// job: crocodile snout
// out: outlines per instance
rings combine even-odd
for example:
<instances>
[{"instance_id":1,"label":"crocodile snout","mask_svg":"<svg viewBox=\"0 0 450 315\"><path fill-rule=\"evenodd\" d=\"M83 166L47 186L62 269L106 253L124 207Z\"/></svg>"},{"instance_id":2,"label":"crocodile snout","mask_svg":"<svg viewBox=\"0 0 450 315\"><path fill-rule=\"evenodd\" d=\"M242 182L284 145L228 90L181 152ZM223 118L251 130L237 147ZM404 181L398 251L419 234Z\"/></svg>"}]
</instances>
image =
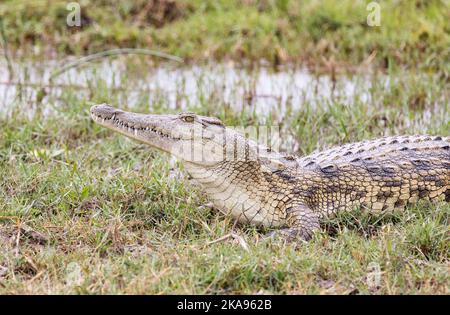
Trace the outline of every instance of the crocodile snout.
<instances>
[{"instance_id":1,"label":"crocodile snout","mask_svg":"<svg viewBox=\"0 0 450 315\"><path fill-rule=\"evenodd\" d=\"M118 110L115 108L107 104L100 104L92 106L90 110L91 114L102 118L108 119L112 117L113 115L117 114L123 111Z\"/></svg>"}]
</instances>

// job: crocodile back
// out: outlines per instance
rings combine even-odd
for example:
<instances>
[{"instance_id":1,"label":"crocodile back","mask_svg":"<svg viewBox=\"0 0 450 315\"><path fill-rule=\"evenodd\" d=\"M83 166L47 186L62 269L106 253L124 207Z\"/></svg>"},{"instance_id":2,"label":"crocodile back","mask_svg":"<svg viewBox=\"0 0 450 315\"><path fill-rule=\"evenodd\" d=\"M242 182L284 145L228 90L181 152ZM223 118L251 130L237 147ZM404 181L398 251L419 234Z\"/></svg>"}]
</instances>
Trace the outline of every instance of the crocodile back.
<instances>
[{"instance_id":1,"label":"crocodile back","mask_svg":"<svg viewBox=\"0 0 450 315\"><path fill-rule=\"evenodd\" d=\"M390 210L396 208L402 208L408 203L413 203L419 199L442 200L450 201L450 137L432 136L406 136L388 137L348 144L306 156L298 160L299 169L316 173L320 183L315 183L318 188L311 206L326 214L342 209L348 210L360 204L374 210Z\"/></svg>"},{"instance_id":2,"label":"crocodile back","mask_svg":"<svg viewBox=\"0 0 450 315\"><path fill-rule=\"evenodd\" d=\"M313 153L298 160L301 167L308 167L314 164L323 165L330 163L349 163L356 162L360 160L367 161L383 161L396 160L396 158L411 160L418 158L443 159L448 161L450 157L450 137L432 136L412 136L408 135L402 136L385 137L377 139L358 142L333 147L327 150Z\"/></svg>"}]
</instances>

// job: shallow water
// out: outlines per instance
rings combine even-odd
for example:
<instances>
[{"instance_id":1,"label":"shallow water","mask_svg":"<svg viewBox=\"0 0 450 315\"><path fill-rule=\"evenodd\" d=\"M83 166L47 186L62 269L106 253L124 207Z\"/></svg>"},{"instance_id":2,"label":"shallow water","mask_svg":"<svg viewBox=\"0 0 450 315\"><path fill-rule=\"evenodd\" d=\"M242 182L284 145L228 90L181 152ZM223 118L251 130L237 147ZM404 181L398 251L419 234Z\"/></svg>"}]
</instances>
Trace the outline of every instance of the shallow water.
<instances>
[{"instance_id":1,"label":"shallow water","mask_svg":"<svg viewBox=\"0 0 450 315\"><path fill-rule=\"evenodd\" d=\"M73 68L50 80L52 73L64 66L63 62L49 61L38 63L27 62L13 64L14 76L10 77L6 63L0 61L0 117L14 117L12 110L19 110L31 119L37 110L46 117L64 114L72 100L78 105L70 115L86 115L80 112L79 105L86 103L86 111L91 104L105 101L116 107L138 107L137 111L160 113L187 111L215 113L229 111L246 118L256 114L257 123L250 124L271 128L277 135L270 145L277 141L280 151L296 152L300 147L297 137L290 128L291 124L285 124L302 108L322 110L326 107L341 104L361 110L374 111L381 116L388 107L399 109L405 104L405 97L413 97L417 82L426 82L427 107L409 113L397 123L419 133L423 133L438 124L444 124L449 122L448 97L444 89L434 83L433 77L419 77L409 81L411 73L405 72L391 77L382 74L366 75L338 76L334 82L326 75L317 76L301 68L286 68L276 71L270 68L241 68L228 63L201 65L180 66L167 63L161 66L153 66L143 61L136 63L124 58L120 58ZM405 92L397 95L399 86ZM373 123L383 124L382 120Z\"/></svg>"},{"instance_id":2,"label":"shallow water","mask_svg":"<svg viewBox=\"0 0 450 315\"><path fill-rule=\"evenodd\" d=\"M0 101L2 112L15 106L35 104L39 88L45 85L48 95L41 100L39 106L54 102L63 89L70 87L77 90L79 94L89 100L89 90L95 88L99 82L104 82L108 89L119 90L119 101L126 103L130 108L147 101L150 111L155 105L181 111L201 106L227 106L238 111L243 109L265 115L269 113L283 115L287 107L299 108L306 102L313 104L336 100L350 104L356 93L362 101L367 101L371 95L367 92L371 84L361 76L339 77L335 83L327 76L316 76L301 68L274 71L268 68L244 69L228 64L219 64L200 66L187 66L179 67L168 65L155 67L147 66L129 66L125 60L115 60L89 64L82 67L72 69L54 78L50 85L49 80L52 73L60 68L63 62L49 61L41 63L29 63L13 64L14 77L10 79L6 63L0 63Z\"/></svg>"}]
</instances>

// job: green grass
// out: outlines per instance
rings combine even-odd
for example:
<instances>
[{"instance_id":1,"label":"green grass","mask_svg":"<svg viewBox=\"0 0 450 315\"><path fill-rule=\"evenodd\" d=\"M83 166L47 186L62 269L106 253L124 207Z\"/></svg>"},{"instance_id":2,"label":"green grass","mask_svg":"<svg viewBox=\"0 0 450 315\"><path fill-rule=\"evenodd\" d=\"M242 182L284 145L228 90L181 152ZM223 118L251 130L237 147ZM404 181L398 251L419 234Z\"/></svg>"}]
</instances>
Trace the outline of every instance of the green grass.
<instances>
[{"instance_id":1,"label":"green grass","mask_svg":"<svg viewBox=\"0 0 450 315\"><path fill-rule=\"evenodd\" d=\"M264 59L273 64L289 62L303 62L315 69L346 68L352 69L375 53L373 65L383 69L395 65L403 65L413 69L419 68L425 71L439 71L448 77L450 34L448 23L450 9L447 2L442 0L426 1L422 0L380 1L381 13L381 27L369 27L366 22L369 12L366 8L368 1L340 0L338 6L335 1L255 0L216 1L185 0L173 1L156 1L154 5L148 6L148 1L116 1L108 0L96 1L88 0L80 1L82 12L82 26L73 28L66 26L67 1L50 1L8 0L0 3L0 11L11 50L15 51L19 49L22 55L48 56L52 52L64 56L68 54L84 54L102 51L109 48L126 47L152 48L176 55L195 62L213 59L225 59L257 61Z\"/></svg>"},{"instance_id":2,"label":"green grass","mask_svg":"<svg viewBox=\"0 0 450 315\"><path fill-rule=\"evenodd\" d=\"M59 95L50 88L44 102L30 103L18 97L8 116L0 115L0 293L244 293L449 294L449 236L448 232L450 208L448 203L432 204L423 202L400 213L379 215L351 212L326 221L322 230L312 241L294 246L261 241L261 232L249 226L237 226L234 230L248 245L248 251L233 238L210 244L233 230L233 221L203 206L208 200L174 170L169 157L102 128L89 120L89 102L107 101L122 108L128 107L120 101L129 94L130 90L108 90L102 80L92 81L88 91L80 91L68 86ZM335 144L391 134L426 133L450 135L448 82L437 75L399 71L391 73L392 85L385 87L377 75L371 76L370 101L363 101L359 90L350 103L344 104L338 98L316 105L306 103L297 108L285 104L288 110L283 118L274 110L271 123L282 123L299 145L298 153L303 154ZM218 116L229 124L262 124L266 119L253 113L251 108L236 111L213 102L205 90L205 103L191 105L198 113ZM148 111L148 99L143 92L135 110ZM374 263L382 270L379 285L372 281ZM162 99L155 111L164 113L167 100ZM34 109L36 113L30 119L28 112Z\"/></svg>"},{"instance_id":3,"label":"green grass","mask_svg":"<svg viewBox=\"0 0 450 315\"><path fill-rule=\"evenodd\" d=\"M0 114L0 293L151 293L400 294L449 294L450 276L449 204L422 202L397 214L368 214L357 209L325 221L321 232L311 242L292 245L263 241L261 231L245 225L233 227L234 221L206 207L207 199L189 183L168 156L99 127L90 120L88 110L91 103L107 102L127 110L126 100L148 70L148 60L129 58L126 65L127 74L116 74L122 89L109 89L101 72L81 90L70 84L59 89L52 85L27 88L29 70L16 68L14 80L20 83L16 96L8 111ZM350 102L339 96L345 88L337 78L336 96L322 101L319 90L314 103L306 98L293 105L289 96L276 107L265 117L255 112L261 100L252 93L253 77L239 82L249 93L250 104L238 109L227 103L219 81L210 92L200 88L198 102L184 94L183 85L173 92L177 99L188 104L188 110L219 117L228 125L279 124L291 141L288 151L302 155L337 144L388 135L423 133L450 135L449 52L450 41L449 10L447 1L381 1L381 27L369 27L366 23L368 1L317 1L313 0L159 1L159 6L147 6L148 1L81 0L83 27L70 29L66 24L66 1L5 0L0 5L2 49L6 38L8 55L14 60L59 57L62 62L69 54L82 55L120 47L150 48L177 55L192 63L226 60L248 63L301 63L318 72L327 72L333 77L343 69L358 73L348 80L368 80L370 88L359 85ZM161 113L174 112L162 90L135 94L136 111ZM195 78L199 87L210 77ZM235 237L213 242L232 232ZM377 267L381 271L379 282L374 281ZM372 66L377 71L365 71Z\"/></svg>"}]
</instances>

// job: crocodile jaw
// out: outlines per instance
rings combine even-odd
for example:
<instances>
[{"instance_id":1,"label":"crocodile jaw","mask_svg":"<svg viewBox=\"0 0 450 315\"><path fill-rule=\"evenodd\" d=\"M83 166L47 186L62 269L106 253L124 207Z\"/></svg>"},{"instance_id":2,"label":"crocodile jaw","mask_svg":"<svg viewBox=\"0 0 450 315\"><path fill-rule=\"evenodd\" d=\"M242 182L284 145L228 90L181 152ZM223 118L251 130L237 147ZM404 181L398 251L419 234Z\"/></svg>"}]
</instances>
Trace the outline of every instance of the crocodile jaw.
<instances>
[{"instance_id":1,"label":"crocodile jaw","mask_svg":"<svg viewBox=\"0 0 450 315\"><path fill-rule=\"evenodd\" d=\"M92 119L97 123L107 128L120 133L156 148L165 152L171 153L173 148L176 143L182 141L181 137L175 135L173 131L169 127L177 117L174 115L151 115L126 112L104 104L92 106L90 111Z\"/></svg>"},{"instance_id":2,"label":"crocodile jaw","mask_svg":"<svg viewBox=\"0 0 450 315\"><path fill-rule=\"evenodd\" d=\"M236 155L235 143L238 142L237 148L244 148L245 139L241 135L226 127L217 118L206 117L189 113L183 113L176 115L151 115L128 112L120 110L105 104L91 106L91 117L97 123L107 128L120 133L180 158L183 161L206 167L214 166ZM257 146L251 145L250 152ZM224 144L228 141L228 146ZM243 157L245 152L241 152Z\"/></svg>"}]
</instances>

